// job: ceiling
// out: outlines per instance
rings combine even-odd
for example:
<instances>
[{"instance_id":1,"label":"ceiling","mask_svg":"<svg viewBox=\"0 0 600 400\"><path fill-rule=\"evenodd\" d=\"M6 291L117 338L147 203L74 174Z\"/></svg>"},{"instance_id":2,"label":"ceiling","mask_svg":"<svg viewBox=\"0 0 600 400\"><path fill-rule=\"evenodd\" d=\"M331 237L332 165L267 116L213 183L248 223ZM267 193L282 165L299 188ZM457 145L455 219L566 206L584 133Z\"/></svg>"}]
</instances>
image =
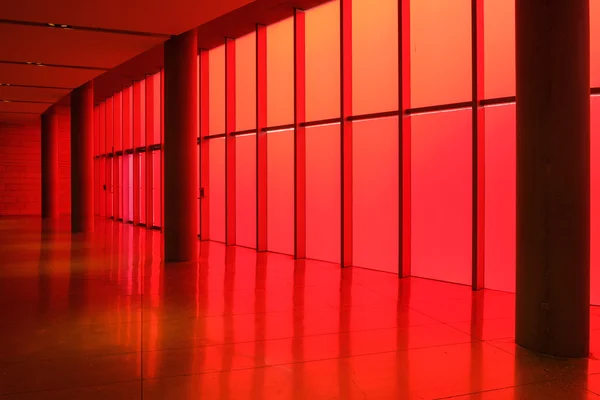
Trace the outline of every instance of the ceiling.
<instances>
[{"instance_id":1,"label":"ceiling","mask_svg":"<svg viewBox=\"0 0 600 400\"><path fill-rule=\"evenodd\" d=\"M237 38L253 30L257 24L269 24L292 15L294 8L308 9L329 0L53 0L0 0L0 71L0 124L37 123L41 114L54 103L68 105L71 90L93 79L96 103L149 74L157 72L163 65L163 42L175 35L197 27L199 48L210 48L223 43L225 37Z\"/></svg>"},{"instance_id":2,"label":"ceiling","mask_svg":"<svg viewBox=\"0 0 600 400\"><path fill-rule=\"evenodd\" d=\"M157 47L162 48L162 43L171 36L187 31L250 3L255 0L28 0L8 1L0 1L0 96L0 123L19 124L39 120L39 116L52 104L65 98L71 90L142 53Z\"/></svg>"}]
</instances>

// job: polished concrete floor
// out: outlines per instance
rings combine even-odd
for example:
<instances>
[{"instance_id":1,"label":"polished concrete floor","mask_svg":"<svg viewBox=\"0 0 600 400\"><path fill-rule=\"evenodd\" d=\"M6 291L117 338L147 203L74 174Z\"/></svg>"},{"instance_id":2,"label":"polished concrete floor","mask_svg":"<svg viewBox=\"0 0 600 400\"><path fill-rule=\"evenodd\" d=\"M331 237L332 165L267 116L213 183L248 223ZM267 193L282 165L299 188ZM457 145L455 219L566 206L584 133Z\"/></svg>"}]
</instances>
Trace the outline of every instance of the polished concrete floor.
<instances>
[{"instance_id":1,"label":"polished concrete floor","mask_svg":"<svg viewBox=\"0 0 600 400\"><path fill-rule=\"evenodd\" d=\"M342 270L335 265L313 261L294 261L290 257L209 243L199 243L199 262L164 266L160 262L160 233L100 219L93 237L70 237L65 220L53 227L56 233L49 233L38 218L0 218L0 399L409 399L460 398L505 399L577 399L600 398L600 359L560 360L537 356L514 346L514 294L490 291L474 293L467 287L415 278L400 280L393 275L355 268ZM600 310L592 308L592 350L599 348Z\"/></svg>"}]
</instances>

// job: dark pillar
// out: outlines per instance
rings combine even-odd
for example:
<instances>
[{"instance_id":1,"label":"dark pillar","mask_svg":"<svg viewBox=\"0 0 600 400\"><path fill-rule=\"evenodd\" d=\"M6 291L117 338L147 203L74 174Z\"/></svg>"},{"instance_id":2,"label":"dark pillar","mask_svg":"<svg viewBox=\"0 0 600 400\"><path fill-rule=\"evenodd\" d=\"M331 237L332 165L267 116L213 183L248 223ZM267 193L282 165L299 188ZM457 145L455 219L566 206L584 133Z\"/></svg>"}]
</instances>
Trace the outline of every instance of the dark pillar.
<instances>
[{"instance_id":1,"label":"dark pillar","mask_svg":"<svg viewBox=\"0 0 600 400\"><path fill-rule=\"evenodd\" d=\"M93 82L89 82L75 89L71 94L71 225L73 233L84 232L94 232L94 213L93 184L94 180L93 161L93 150L94 124L93 120L94 102Z\"/></svg>"},{"instance_id":2,"label":"dark pillar","mask_svg":"<svg viewBox=\"0 0 600 400\"><path fill-rule=\"evenodd\" d=\"M197 123L198 103L196 88L198 79L197 58L198 54L196 29L168 39L164 46L165 90L164 106L165 110L164 166L164 206L165 224L164 228L165 260L173 262L194 260L197 255L197 231L198 211L197 207L198 181L197 141L198 129Z\"/></svg>"},{"instance_id":3,"label":"dark pillar","mask_svg":"<svg viewBox=\"0 0 600 400\"><path fill-rule=\"evenodd\" d=\"M41 142L42 178L42 218L57 218L59 214L58 200L59 188L58 148L58 117L54 105L44 113L41 120L42 128Z\"/></svg>"},{"instance_id":4,"label":"dark pillar","mask_svg":"<svg viewBox=\"0 0 600 400\"><path fill-rule=\"evenodd\" d=\"M517 193L517 263L516 338L517 344L533 351L554 356L575 357L587 357L589 353L590 230L589 225L590 171L590 157L589 0L552 1L540 0L516 0Z\"/></svg>"}]
</instances>

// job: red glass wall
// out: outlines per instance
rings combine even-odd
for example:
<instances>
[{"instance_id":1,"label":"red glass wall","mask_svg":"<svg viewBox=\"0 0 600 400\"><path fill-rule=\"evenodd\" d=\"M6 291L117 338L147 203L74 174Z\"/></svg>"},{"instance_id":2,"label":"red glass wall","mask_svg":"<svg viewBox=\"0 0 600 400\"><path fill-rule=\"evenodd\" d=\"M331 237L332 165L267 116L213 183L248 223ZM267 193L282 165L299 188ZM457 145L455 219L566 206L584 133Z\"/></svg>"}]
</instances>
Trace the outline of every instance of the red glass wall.
<instances>
[{"instance_id":1,"label":"red glass wall","mask_svg":"<svg viewBox=\"0 0 600 400\"><path fill-rule=\"evenodd\" d=\"M471 195L472 191L471 134L471 109L465 109L454 111L412 116L411 151L411 202L412 274L416 276L464 284L471 284L471 226L472 220Z\"/></svg>"},{"instance_id":2,"label":"red glass wall","mask_svg":"<svg viewBox=\"0 0 600 400\"><path fill-rule=\"evenodd\" d=\"M273 127L293 123L294 119L293 113L294 109L294 84L293 21L291 17L277 23L267 26L267 57L266 61L267 71L267 125Z\"/></svg>"},{"instance_id":3,"label":"red glass wall","mask_svg":"<svg viewBox=\"0 0 600 400\"><path fill-rule=\"evenodd\" d=\"M361 121L353 123L353 238L353 257L355 266L396 273L398 271L399 215L398 121L397 117Z\"/></svg>"},{"instance_id":4,"label":"red glass wall","mask_svg":"<svg viewBox=\"0 0 600 400\"><path fill-rule=\"evenodd\" d=\"M152 225L155 226L160 227L162 222L161 221L162 204L161 193L161 151L156 150L151 153L152 159L152 166L153 170L152 179L153 186L152 187L152 192L153 214L153 218Z\"/></svg>"}]
</instances>

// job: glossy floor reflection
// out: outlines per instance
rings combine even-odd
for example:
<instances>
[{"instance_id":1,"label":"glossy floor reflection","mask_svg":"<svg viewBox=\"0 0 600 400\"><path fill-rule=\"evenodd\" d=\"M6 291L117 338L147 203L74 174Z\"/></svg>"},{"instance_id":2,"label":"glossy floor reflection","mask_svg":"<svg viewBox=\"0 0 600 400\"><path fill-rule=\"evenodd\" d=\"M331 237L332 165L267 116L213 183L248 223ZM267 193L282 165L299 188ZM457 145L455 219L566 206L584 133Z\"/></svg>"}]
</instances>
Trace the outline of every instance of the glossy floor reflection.
<instances>
[{"instance_id":1,"label":"glossy floor reflection","mask_svg":"<svg viewBox=\"0 0 600 400\"><path fill-rule=\"evenodd\" d=\"M88 238L70 236L66 220L46 231L38 218L0 219L0 399L317 399L429 399L449 397L495 399L575 399L600 398L600 362L594 357L577 361L551 359L534 355L514 346L514 294L490 291L474 293L467 287L414 278L399 280L393 275L361 269L341 269L336 265L313 261L295 261L289 257L199 241L199 263L161 265L159 232L98 219L96 233ZM600 309L592 308L592 350L597 348L600 335Z\"/></svg>"}]
</instances>

